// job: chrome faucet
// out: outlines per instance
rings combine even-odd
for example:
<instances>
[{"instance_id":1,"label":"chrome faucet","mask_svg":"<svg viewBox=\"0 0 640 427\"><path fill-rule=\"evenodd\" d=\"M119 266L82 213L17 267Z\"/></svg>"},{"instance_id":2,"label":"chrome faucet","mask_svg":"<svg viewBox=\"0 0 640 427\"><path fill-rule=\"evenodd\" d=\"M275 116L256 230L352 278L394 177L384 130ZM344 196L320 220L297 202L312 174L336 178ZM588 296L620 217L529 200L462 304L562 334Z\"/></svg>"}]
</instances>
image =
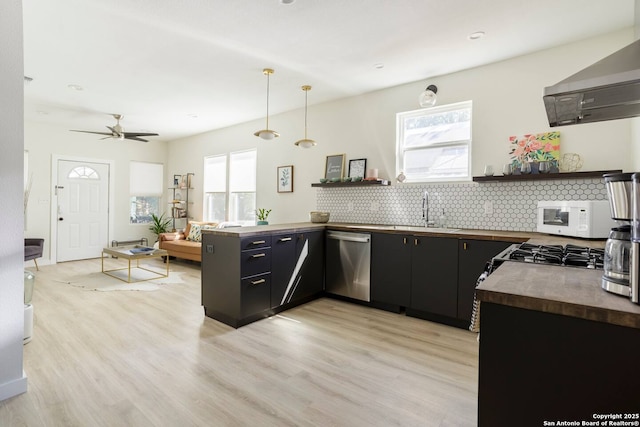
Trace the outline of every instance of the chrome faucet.
<instances>
[{"instance_id":1,"label":"chrome faucet","mask_svg":"<svg viewBox=\"0 0 640 427\"><path fill-rule=\"evenodd\" d=\"M425 227L434 227L435 225L434 221L429 220L429 194L427 190L425 190L423 196L423 203L422 208L423 214L423 218L425 222Z\"/></svg>"}]
</instances>

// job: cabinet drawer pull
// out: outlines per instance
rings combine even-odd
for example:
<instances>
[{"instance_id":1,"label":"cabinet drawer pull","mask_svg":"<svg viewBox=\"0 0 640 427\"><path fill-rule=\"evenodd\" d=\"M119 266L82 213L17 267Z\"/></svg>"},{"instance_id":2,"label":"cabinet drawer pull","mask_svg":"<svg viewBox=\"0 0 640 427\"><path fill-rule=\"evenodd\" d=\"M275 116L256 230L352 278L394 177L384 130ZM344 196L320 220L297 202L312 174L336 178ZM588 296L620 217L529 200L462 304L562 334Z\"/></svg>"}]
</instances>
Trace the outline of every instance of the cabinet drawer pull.
<instances>
[{"instance_id":1,"label":"cabinet drawer pull","mask_svg":"<svg viewBox=\"0 0 640 427\"><path fill-rule=\"evenodd\" d=\"M405 236L403 239L403 244L407 245L405 244L407 244L407 239Z\"/></svg>"},{"instance_id":2,"label":"cabinet drawer pull","mask_svg":"<svg viewBox=\"0 0 640 427\"><path fill-rule=\"evenodd\" d=\"M256 254L252 255L252 258L259 258L264 257L267 255L264 253L259 253L261 254Z\"/></svg>"},{"instance_id":3,"label":"cabinet drawer pull","mask_svg":"<svg viewBox=\"0 0 640 427\"><path fill-rule=\"evenodd\" d=\"M250 244L255 245L264 244L267 242L264 240L260 240L258 241L254 241Z\"/></svg>"},{"instance_id":4,"label":"cabinet drawer pull","mask_svg":"<svg viewBox=\"0 0 640 427\"><path fill-rule=\"evenodd\" d=\"M292 238L291 237L288 237L284 238L280 238L279 241L282 242L287 242L292 240Z\"/></svg>"},{"instance_id":5,"label":"cabinet drawer pull","mask_svg":"<svg viewBox=\"0 0 640 427\"><path fill-rule=\"evenodd\" d=\"M266 280L264 279L258 279L260 280L251 281L252 286L253 285L256 285L261 284L266 282Z\"/></svg>"},{"instance_id":6,"label":"cabinet drawer pull","mask_svg":"<svg viewBox=\"0 0 640 427\"><path fill-rule=\"evenodd\" d=\"M414 246L418 246L419 242L419 239L415 238L414 241Z\"/></svg>"},{"instance_id":7,"label":"cabinet drawer pull","mask_svg":"<svg viewBox=\"0 0 640 427\"><path fill-rule=\"evenodd\" d=\"M463 250L467 250L467 244L465 241L463 244Z\"/></svg>"}]
</instances>

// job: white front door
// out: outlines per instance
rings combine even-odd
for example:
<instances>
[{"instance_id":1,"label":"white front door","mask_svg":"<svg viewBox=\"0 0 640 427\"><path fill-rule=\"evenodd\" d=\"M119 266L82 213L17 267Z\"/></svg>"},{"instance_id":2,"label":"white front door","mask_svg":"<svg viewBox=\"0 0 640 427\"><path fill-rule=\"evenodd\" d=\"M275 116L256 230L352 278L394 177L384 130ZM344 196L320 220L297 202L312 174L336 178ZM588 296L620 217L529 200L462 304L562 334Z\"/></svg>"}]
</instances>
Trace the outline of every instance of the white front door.
<instances>
[{"instance_id":1,"label":"white front door","mask_svg":"<svg viewBox=\"0 0 640 427\"><path fill-rule=\"evenodd\" d=\"M109 164L90 162L62 160L58 160L58 173L56 190L57 198L57 261L60 262L100 257L103 248L108 246L109 202L109 176L110 168Z\"/></svg>"}]
</instances>

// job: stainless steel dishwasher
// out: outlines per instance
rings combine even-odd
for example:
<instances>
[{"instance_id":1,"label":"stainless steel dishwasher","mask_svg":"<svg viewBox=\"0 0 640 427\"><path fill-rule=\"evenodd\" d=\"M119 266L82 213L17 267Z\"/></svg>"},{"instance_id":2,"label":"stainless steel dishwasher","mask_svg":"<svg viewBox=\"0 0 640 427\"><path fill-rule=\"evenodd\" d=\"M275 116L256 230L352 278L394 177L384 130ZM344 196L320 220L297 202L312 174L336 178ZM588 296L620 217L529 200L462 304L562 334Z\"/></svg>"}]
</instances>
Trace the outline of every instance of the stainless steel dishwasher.
<instances>
[{"instance_id":1,"label":"stainless steel dishwasher","mask_svg":"<svg viewBox=\"0 0 640 427\"><path fill-rule=\"evenodd\" d=\"M371 235L366 233L328 231L326 245L326 292L364 301L370 301L370 268L371 246Z\"/></svg>"}]
</instances>

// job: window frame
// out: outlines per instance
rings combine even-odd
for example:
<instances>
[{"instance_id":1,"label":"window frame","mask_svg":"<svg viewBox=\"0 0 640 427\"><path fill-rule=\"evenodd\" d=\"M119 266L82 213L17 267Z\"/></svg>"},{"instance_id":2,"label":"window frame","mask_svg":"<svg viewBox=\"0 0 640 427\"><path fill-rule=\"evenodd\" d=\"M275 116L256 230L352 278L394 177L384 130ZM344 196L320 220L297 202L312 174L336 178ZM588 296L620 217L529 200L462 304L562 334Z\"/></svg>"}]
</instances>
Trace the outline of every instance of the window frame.
<instances>
[{"instance_id":1,"label":"window frame","mask_svg":"<svg viewBox=\"0 0 640 427\"><path fill-rule=\"evenodd\" d=\"M473 129L473 102L470 100L451 104L402 112L396 114L396 177L402 172L407 179L403 182L410 183L459 182L466 182L472 180L472 151ZM468 110L469 116L469 139L455 139L409 147L404 147L405 135L405 124L406 120L413 119L423 116L431 116L464 109ZM408 173L405 167L405 153L413 151L446 148L454 148L456 147L464 147L467 151L467 156L466 175L462 176L436 177L430 178Z\"/></svg>"},{"instance_id":2,"label":"window frame","mask_svg":"<svg viewBox=\"0 0 640 427\"><path fill-rule=\"evenodd\" d=\"M209 221L218 221L219 219L210 217L209 206L208 199L210 194L225 194L224 218L222 221L226 222L230 221L244 225L255 225L256 219L254 218L251 222L237 219L232 219L230 216L232 212L232 203L237 200L237 196L241 194L254 194L254 204L257 204L257 148L251 149L234 151L210 156L205 156L203 160L204 166L205 183L207 178L207 159L219 157L220 158L225 157L225 191L207 191L207 187L206 182L203 188L203 219ZM232 182L231 175L232 160L235 155L240 155L251 152L254 153L255 163L255 178L253 187L254 191L231 191Z\"/></svg>"},{"instance_id":3,"label":"window frame","mask_svg":"<svg viewBox=\"0 0 640 427\"><path fill-rule=\"evenodd\" d=\"M135 160L130 160L129 165L130 178L129 181L129 225L147 225L153 222L150 215L154 214L158 217L165 213L162 207L162 203L164 191L164 164L156 162L147 162ZM146 190L137 191L138 189L132 186L132 182L134 173L140 175L143 170L134 171L135 165L141 165L143 168L149 165L160 167L160 171L151 171L157 175L153 178L159 179L159 183L150 185L147 183ZM141 203L158 206L155 212L149 212L149 217L141 221L132 221L132 205ZM158 186L155 190L150 188ZM159 172L159 177L157 176Z\"/></svg>"}]
</instances>

